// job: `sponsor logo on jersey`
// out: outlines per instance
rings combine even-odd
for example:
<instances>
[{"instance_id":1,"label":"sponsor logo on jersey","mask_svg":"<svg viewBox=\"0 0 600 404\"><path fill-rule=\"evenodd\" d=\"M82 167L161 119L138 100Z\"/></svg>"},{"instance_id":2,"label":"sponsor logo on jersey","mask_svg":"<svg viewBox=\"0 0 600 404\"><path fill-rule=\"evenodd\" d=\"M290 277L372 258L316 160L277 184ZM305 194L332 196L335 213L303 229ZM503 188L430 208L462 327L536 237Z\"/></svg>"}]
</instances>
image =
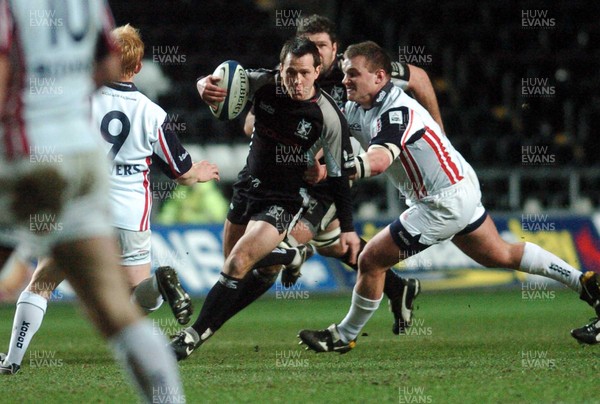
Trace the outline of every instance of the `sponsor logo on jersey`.
<instances>
[{"instance_id":1,"label":"sponsor logo on jersey","mask_svg":"<svg viewBox=\"0 0 600 404\"><path fill-rule=\"evenodd\" d=\"M381 91L374 102L378 103L382 102L385 97L386 97L387 93L385 90L381 90Z\"/></svg>"},{"instance_id":2,"label":"sponsor logo on jersey","mask_svg":"<svg viewBox=\"0 0 600 404\"><path fill-rule=\"evenodd\" d=\"M299 123L295 132L295 135L301 138L306 140L307 139L311 129L312 129L312 124L302 119Z\"/></svg>"},{"instance_id":3,"label":"sponsor logo on jersey","mask_svg":"<svg viewBox=\"0 0 600 404\"><path fill-rule=\"evenodd\" d=\"M349 129L353 131L357 131L360 132L361 130L362 129L360 124L358 123L352 123L349 125Z\"/></svg>"},{"instance_id":4,"label":"sponsor logo on jersey","mask_svg":"<svg viewBox=\"0 0 600 404\"><path fill-rule=\"evenodd\" d=\"M178 157L181 162L184 161L184 160L189 154L187 150L186 152L179 156Z\"/></svg>"},{"instance_id":5,"label":"sponsor logo on jersey","mask_svg":"<svg viewBox=\"0 0 600 404\"><path fill-rule=\"evenodd\" d=\"M275 108L272 106L267 104L262 101L261 101L259 105L259 108L263 110L269 114L271 114L271 115L275 113Z\"/></svg>"},{"instance_id":6,"label":"sponsor logo on jersey","mask_svg":"<svg viewBox=\"0 0 600 404\"><path fill-rule=\"evenodd\" d=\"M391 124L398 124L402 125L403 123L403 116L401 111L391 111L389 114L389 120Z\"/></svg>"}]
</instances>

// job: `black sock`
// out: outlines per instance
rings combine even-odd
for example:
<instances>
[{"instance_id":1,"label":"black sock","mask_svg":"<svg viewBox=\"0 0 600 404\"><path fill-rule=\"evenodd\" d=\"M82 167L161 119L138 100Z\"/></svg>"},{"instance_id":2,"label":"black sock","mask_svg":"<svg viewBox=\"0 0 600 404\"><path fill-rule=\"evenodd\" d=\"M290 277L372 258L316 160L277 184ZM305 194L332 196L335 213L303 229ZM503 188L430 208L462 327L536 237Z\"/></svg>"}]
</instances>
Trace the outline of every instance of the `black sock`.
<instances>
[{"instance_id":1,"label":"black sock","mask_svg":"<svg viewBox=\"0 0 600 404\"><path fill-rule=\"evenodd\" d=\"M398 275L390 268L386 272L385 276L384 293L388 298L393 299L399 297L402 291L403 283L403 279ZM348 262L349 258L349 254L348 253L339 259L346 264L356 271L358 270L358 264L351 264ZM367 242L361 238L360 241L361 242L360 246L359 255L363 251L365 247Z\"/></svg>"},{"instance_id":2,"label":"black sock","mask_svg":"<svg viewBox=\"0 0 600 404\"><path fill-rule=\"evenodd\" d=\"M220 278L209 292L203 305L199 316L192 327L200 336L209 328L214 332L226 321L228 312L240 295L240 290L242 282L223 273L222 272Z\"/></svg>"},{"instance_id":3,"label":"black sock","mask_svg":"<svg viewBox=\"0 0 600 404\"><path fill-rule=\"evenodd\" d=\"M395 272L390 268L385 272L384 294L390 299L395 299L400 297L404 283L403 279Z\"/></svg>"},{"instance_id":4,"label":"black sock","mask_svg":"<svg viewBox=\"0 0 600 404\"><path fill-rule=\"evenodd\" d=\"M243 293L240 294L232 307L229 318L232 317L256 300L270 289L277 279L277 274L269 275L271 274L264 274L258 269L254 269L243 279L244 285Z\"/></svg>"},{"instance_id":5,"label":"black sock","mask_svg":"<svg viewBox=\"0 0 600 404\"><path fill-rule=\"evenodd\" d=\"M254 265L254 268L265 268L270 266L279 265L287 265L291 264L296 255L297 251L295 248L282 248L278 247L278 248L259 261Z\"/></svg>"}]
</instances>

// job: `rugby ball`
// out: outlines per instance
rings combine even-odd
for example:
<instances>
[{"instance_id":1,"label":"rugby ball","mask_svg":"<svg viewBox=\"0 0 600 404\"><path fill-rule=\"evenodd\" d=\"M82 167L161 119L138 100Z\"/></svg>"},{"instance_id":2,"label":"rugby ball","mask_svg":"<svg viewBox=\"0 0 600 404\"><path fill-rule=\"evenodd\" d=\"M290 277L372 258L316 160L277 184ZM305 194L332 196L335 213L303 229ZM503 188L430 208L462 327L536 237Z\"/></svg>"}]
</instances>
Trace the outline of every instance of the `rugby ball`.
<instances>
[{"instance_id":1,"label":"rugby ball","mask_svg":"<svg viewBox=\"0 0 600 404\"><path fill-rule=\"evenodd\" d=\"M218 103L216 108L210 107L212 114L220 120L230 120L236 118L242 111L247 103L249 92L249 82L247 74L243 67L237 61L229 60L220 64L212 74L222 79L216 84L220 87L226 90L227 94L223 102Z\"/></svg>"}]
</instances>

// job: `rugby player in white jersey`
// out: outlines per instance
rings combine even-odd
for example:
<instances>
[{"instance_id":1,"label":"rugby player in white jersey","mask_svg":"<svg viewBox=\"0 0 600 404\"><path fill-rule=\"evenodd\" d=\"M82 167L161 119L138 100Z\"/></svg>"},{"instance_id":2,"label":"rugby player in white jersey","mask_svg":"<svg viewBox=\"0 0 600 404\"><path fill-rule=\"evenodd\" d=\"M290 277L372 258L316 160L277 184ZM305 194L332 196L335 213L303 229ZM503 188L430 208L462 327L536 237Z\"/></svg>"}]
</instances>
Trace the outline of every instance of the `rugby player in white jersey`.
<instances>
[{"instance_id":1,"label":"rugby player in white jersey","mask_svg":"<svg viewBox=\"0 0 600 404\"><path fill-rule=\"evenodd\" d=\"M121 263L133 292L132 298L147 313L157 310L165 298L181 325L188 323L192 312L191 300L180 284L175 269L160 266L151 277L150 215L152 199L148 177L151 161L179 184L189 185L219 178L217 166L204 161L193 164L190 156L166 121L166 112L138 91L133 83L133 78L141 69L144 46L138 31L128 24L112 30L112 36L121 53L121 73L119 81L109 83L96 92L92 99L93 120L100 129L105 141L101 143L112 164L110 178L110 199L113 212L112 224L117 230L121 252ZM38 264L30 283L19 299L17 306L9 350L0 367L0 373L10 374L19 367L33 337L40 327L46 310L47 300L51 298L53 290L64 280L64 275L56 269L53 259L41 259ZM28 331L23 334L18 326L24 323L28 324Z\"/></svg>"},{"instance_id":2,"label":"rugby player in white jersey","mask_svg":"<svg viewBox=\"0 0 600 404\"><path fill-rule=\"evenodd\" d=\"M500 237L492 220L481 203L481 194L477 177L473 169L455 149L428 112L420 104L390 83L390 60L385 51L372 41L349 46L344 55L344 84L347 90L346 114L352 135L360 141L366 152L355 158L357 170L356 179L385 173L409 202L409 208L397 219L371 239L359 257L359 271L349 312L339 324L333 324L325 330L302 330L299 335L300 341L317 352L347 352L354 347L357 336L379 305L382 297L385 270L396 263L433 245L449 240L475 261L487 267L508 268L547 277L561 282L576 292L598 312L600 308L599 274L590 271L583 273L549 252L532 243L508 243Z\"/></svg>"},{"instance_id":3,"label":"rugby player in white jersey","mask_svg":"<svg viewBox=\"0 0 600 404\"><path fill-rule=\"evenodd\" d=\"M106 157L98 147L97 134L90 122L90 95L98 83L114 78L118 64L108 33L113 24L109 8L104 1L66 2L53 2L54 8L49 9L49 2L42 0L0 0L0 189L0 223L3 227L18 229L23 241L38 254L52 256L82 301L89 317L101 334L108 340L117 357L136 383L143 401L180 402L185 399L176 364L160 336L156 335L137 307L130 302L128 287L118 265L116 240L110 222ZM55 20L32 25L32 16ZM27 328L28 324L19 324L19 328Z\"/></svg>"}]
</instances>

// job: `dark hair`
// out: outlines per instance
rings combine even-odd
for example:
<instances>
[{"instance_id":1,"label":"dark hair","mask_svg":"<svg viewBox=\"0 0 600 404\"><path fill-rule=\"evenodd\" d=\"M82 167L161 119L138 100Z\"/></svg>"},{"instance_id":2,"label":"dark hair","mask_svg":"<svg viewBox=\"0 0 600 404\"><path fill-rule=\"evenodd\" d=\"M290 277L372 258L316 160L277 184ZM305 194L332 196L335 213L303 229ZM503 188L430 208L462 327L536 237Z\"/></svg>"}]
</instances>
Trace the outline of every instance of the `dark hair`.
<instances>
[{"instance_id":1,"label":"dark hair","mask_svg":"<svg viewBox=\"0 0 600 404\"><path fill-rule=\"evenodd\" d=\"M332 21L326 17L314 14L305 19L302 19L300 24L297 28L296 34L299 36L310 35L320 33L327 33L333 43L337 42L337 38L336 27Z\"/></svg>"},{"instance_id":2,"label":"dark hair","mask_svg":"<svg viewBox=\"0 0 600 404\"><path fill-rule=\"evenodd\" d=\"M364 56L366 60L366 65L370 72L373 72L378 69L383 69L389 76L392 71L391 60L388 54L378 45L372 41L366 41L359 43L350 45L344 53L344 56L347 60L357 56Z\"/></svg>"},{"instance_id":3,"label":"dark hair","mask_svg":"<svg viewBox=\"0 0 600 404\"><path fill-rule=\"evenodd\" d=\"M321 60L317 46L311 41L306 38L300 37L294 37L286 41L281 50L280 57L280 63L283 64L288 54L292 54L294 57L298 58L303 56L307 54L312 54L314 62L313 64L315 68L321 64Z\"/></svg>"}]
</instances>

